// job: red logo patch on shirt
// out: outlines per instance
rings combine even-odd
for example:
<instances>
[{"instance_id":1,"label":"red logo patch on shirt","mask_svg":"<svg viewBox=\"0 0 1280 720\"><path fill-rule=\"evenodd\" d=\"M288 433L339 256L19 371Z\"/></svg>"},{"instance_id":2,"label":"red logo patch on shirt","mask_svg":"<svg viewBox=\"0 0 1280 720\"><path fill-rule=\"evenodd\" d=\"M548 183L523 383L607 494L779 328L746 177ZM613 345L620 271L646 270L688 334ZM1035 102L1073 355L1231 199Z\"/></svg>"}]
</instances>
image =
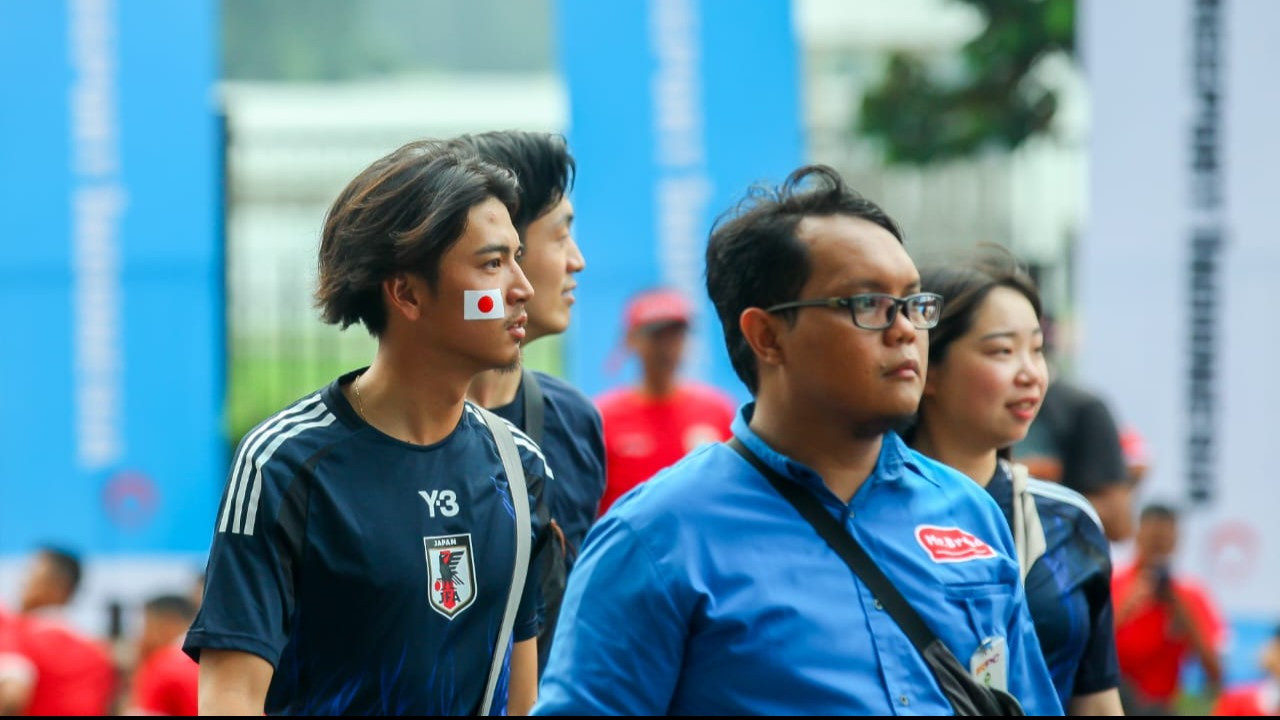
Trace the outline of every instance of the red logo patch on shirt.
<instances>
[{"instance_id":1,"label":"red logo patch on shirt","mask_svg":"<svg viewBox=\"0 0 1280 720\"><path fill-rule=\"evenodd\" d=\"M994 550L982 540L968 532L954 527L943 527L928 525L919 525L915 531L916 539L935 563L953 563L990 558L995 556Z\"/></svg>"}]
</instances>

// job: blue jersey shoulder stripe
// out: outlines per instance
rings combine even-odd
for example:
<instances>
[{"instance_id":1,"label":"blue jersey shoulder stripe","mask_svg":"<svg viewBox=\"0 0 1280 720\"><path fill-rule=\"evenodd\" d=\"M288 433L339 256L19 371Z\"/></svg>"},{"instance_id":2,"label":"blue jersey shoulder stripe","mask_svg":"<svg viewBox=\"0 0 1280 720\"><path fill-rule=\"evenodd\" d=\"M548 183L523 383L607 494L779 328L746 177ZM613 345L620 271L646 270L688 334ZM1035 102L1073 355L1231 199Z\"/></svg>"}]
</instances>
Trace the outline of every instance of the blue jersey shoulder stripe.
<instances>
[{"instance_id":1,"label":"blue jersey shoulder stripe","mask_svg":"<svg viewBox=\"0 0 1280 720\"><path fill-rule=\"evenodd\" d=\"M293 423L316 417L325 410L318 392L281 411L262 423L241 441L228 481L228 487L218 526L218 532L225 532L232 528L239 532L250 458L258 451L267 436ZM235 509L233 522L232 517L233 505Z\"/></svg>"},{"instance_id":2,"label":"blue jersey shoulder stripe","mask_svg":"<svg viewBox=\"0 0 1280 720\"><path fill-rule=\"evenodd\" d=\"M533 440L519 428L504 418L500 418L510 430L516 445L524 448L537 457L542 464L544 476L549 480L554 479L551 469L547 464L543 452ZM478 422L485 423L479 411L468 401L465 406L467 411L475 417Z\"/></svg>"},{"instance_id":3,"label":"blue jersey shoulder stripe","mask_svg":"<svg viewBox=\"0 0 1280 720\"><path fill-rule=\"evenodd\" d=\"M1100 529L1103 527L1102 522L1091 502L1081 494L1062 485L1032 478L1028 484L1028 491L1037 496L1053 500L1076 507L1089 517Z\"/></svg>"},{"instance_id":4,"label":"blue jersey shoulder stripe","mask_svg":"<svg viewBox=\"0 0 1280 720\"><path fill-rule=\"evenodd\" d=\"M276 435L263 452L253 461L254 467L251 485L252 489L242 531L243 534L252 535L254 531L257 510L259 505L262 483L262 469L281 446L287 441L310 429L326 427L334 423L337 417L326 409L322 416L312 421L298 424L286 432Z\"/></svg>"}]
</instances>

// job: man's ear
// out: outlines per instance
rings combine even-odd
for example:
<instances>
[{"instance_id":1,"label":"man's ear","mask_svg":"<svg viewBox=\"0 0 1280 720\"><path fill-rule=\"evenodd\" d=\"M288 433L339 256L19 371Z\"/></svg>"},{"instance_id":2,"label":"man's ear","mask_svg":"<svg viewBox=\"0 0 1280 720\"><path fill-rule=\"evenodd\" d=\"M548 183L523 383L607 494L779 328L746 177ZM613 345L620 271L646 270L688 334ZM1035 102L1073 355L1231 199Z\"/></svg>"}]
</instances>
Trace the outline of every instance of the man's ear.
<instances>
[{"instance_id":1,"label":"man's ear","mask_svg":"<svg viewBox=\"0 0 1280 720\"><path fill-rule=\"evenodd\" d=\"M416 321L421 315L423 311L423 304L427 290L425 283L421 278L407 273L399 273L383 281L382 286L382 292L389 311L397 313L409 321Z\"/></svg>"},{"instance_id":2,"label":"man's ear","mask_svg":"<svg viewBox=\"0 0 1280 720\"><path fill-rule=\"evenodd\" d=\"M757 362L775 366L783 364L785 357L778 338L781 330L778 324L783 320L759 308L753 307L745 310L739 315L739 328L756 356Z\"/></svg>"}]
</instances>

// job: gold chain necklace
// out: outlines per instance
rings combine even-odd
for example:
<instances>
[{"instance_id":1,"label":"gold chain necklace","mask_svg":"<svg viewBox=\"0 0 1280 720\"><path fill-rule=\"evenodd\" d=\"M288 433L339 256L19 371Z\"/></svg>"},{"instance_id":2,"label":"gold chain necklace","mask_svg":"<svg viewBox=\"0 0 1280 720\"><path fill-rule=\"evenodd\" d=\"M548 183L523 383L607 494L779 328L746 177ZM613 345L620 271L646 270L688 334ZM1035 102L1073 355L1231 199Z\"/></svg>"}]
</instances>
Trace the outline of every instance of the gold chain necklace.
<instances>
[{"instance_id":1,"label":"gold chain necklace","mask_svg":"<svg viewBox=\"0 0 1280 720\"><path fill-rule=\"evenodd\" d=\"M352 383L357 403L357 409L360 416L367 424L369 422L364 410L361 392L360 391L360 380L364 377L362 372Z\"/></svg>"}]
</instances>

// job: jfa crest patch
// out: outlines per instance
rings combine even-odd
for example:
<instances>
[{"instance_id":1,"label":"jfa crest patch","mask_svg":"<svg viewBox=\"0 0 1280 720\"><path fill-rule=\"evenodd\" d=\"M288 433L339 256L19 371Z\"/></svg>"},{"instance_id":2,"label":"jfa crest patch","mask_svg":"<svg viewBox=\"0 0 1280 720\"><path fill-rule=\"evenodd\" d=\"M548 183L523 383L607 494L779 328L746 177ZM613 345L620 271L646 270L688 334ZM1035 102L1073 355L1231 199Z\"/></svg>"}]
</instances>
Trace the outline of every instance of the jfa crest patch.
<instances>
[{"instance_id":1,"label":"jfa crest patch","mask_svg":"<svg viewBox=\"0 0 1280 720\"><path fill-rule=\"evenodd\" d=\"M916 539L935 563L953 563L990 558L995 556L995 552L987 543L968 532L954 527L943 527L928 525L919 525L915 531Z\"/></svg>"},{"instance_id":2,"label":"jfa crest patch","mask_svg":"<svg viewBox=\"0 0 1280 720\"><path fill-rule=\"evenodd\" d=\"M424 537L424 541L429 577L429 601L432 609L451 620L472 604L476 596L474 561L472 554L471 536L468 534Z\"/></svg>"}]
</instances>

